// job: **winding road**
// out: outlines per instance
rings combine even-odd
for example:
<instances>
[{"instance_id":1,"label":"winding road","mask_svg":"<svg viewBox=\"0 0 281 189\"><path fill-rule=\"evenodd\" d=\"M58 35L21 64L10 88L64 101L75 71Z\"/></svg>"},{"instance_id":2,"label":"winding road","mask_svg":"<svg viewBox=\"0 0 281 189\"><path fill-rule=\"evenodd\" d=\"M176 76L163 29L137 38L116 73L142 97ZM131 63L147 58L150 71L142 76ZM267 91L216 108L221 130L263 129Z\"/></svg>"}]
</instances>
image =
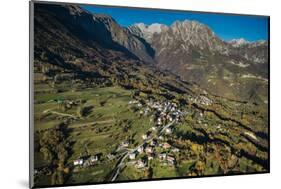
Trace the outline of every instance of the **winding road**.
<instances>
[{"instance_id":1,"label":"winding road","mask_svg":"<svg viewBox=\"0 0 281 189\"><path fill-rule=\"evenodd\" d=\"M134 152L135 151L140 147L144 145L145 143L150 142L154 139L156 138L154 137L150 137L152 138L145 139L143 143L133 149L130 150L125 153L123 157L121 157L116 167L115 168L116 170L112 177L111 181L115 181L119 174L121 169L123 166L124 162L129 155L129 154ZM159 129L160 130L158 135L157 135L158 137L162 135L165 130L166 129L172 126L175 122L175 120L174 120L171 122Z\"/></svg>"},{"instance_id":2,"label":"winding road","mask_svg":"<svg viewBox=\"0 0 281 189\"><path fill-rule=\"evenodd\" d=\"M53 111L52 109L48 109L43 111L44 114L49 113L55 114L58 115L67 117L71 117L75 119L78 119L78 117L71 114L61 113L62 112Z\"/></svg>"}]
</instances>

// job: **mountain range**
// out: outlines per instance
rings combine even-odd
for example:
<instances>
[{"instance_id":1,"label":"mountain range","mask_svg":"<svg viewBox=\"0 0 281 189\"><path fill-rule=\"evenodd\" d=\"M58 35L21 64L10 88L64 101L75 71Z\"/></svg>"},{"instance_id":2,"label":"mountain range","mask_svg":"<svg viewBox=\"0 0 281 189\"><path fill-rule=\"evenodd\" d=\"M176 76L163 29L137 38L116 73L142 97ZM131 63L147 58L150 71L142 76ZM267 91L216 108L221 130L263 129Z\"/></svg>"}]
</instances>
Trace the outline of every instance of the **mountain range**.
<instances>
[{"instance_id":1,"label":"mountain range","mask_svg":"<svg viewBox=\"0 0 281 189\"><path fill-rule=\"evenodd\" d=\"M34 4L34 39L30 39L34 45L33 77L34 95L34 112L31 116L34 121L34 170L33 179L36 187L69 184L103 183L119 181L212 175L226 175L269 172L269 164L268 65L268 41L251 42L241 39L226 41L219 38L207 25L191 20L176 21L170 26L159 23L148 25L137 23L128 27L122 27L111 16L89 12L76 5L64 4L47 4L40 2ZM137 161L147 165L139 167ZM167 157L174 158L171 164ZM166 158L162 159L161 154L165 154ZM129 156L135 154L134 159Z\"/></svg>"},{"instance_id":2,"label":"mountain range","mask_svg":"<svg viewBox=\"0 0 281 189\"><path fill-rule=\"evenodd\" d=\"M142 23L137 23L128 27L122 27L111 17L107 15L91 13L75 5L57 6L59 5L38 5L36 8L35 23L36 27L35 35L36 52L42 52L44 47L39 44L49 44L47 51L50 55L44 57L52 60L53 64L90 72L108 72L108 65L115 61L120 62L130 62L131 67L137 64L146 65L152 70L167 71L179 77L183 80L198 85L212 93L234 99L244 100L258 102L265 102L267 97L268 73L268 41L249 42L243 39L225 41L219 38L208 26L196 21L185 20L183 21L176 21L170 26L162 24L156 23L149 25ZM56 43L60 43L65 48L59 52L54 53L58 45L52 41L48 41L53 37L57 38ZM44 56L37 54L40 60ZM119 64L118 69L124 69ZM84 48L76 48L81 45ZM48 28L43 27L48 24ZM41 43L36 43L39 39ZM56 28L64 28L59 30Z\"/></svg>"}]
</instances>

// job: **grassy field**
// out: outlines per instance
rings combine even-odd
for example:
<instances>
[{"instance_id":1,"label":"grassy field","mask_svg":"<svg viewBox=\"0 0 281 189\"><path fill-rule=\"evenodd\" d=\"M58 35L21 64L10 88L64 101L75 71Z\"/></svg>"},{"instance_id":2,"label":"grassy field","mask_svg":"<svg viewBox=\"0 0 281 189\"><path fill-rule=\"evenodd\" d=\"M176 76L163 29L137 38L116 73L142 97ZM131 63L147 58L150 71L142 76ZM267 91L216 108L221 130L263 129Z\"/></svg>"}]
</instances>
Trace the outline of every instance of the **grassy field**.
<instances>
[{"instance_id":1,"label":"grassy field","mask_svg":"<svg viewBox=\"0 0 281 189\"><path fill-rule=\"evenodd\" d=\"M128 107L128 103L131 99L131 91L125 90L119 87L107 87L105 88L97 88L84 90L83 92L79 91L67 91L56 94L42 93L39 92L35 94L35 101L39 103L35 103L35 131L43 131L47 129L53 128L63 121L66 116L64 114L73 116L77 116L77 107L75 106L66 110L62 110L57 102L59 100L84 100L85 102L83 106L92 107L86 116L72 121L68 126L70 132L69 133L68 140L72 142L71 153L67 161L68 164L72 164L72 161L86 154L88 155L101 154L104 162L103 165L95 166L85 170L84 169L72 175L70 182L74 182L78 179L81 182L100 182L111 169L112 171L114 162L109 165L105 156L115 151L122 142L128 140L128 136L134 142L130 145L134 146L142 141L141 135L145 133L151 126L148 116L140 118L138 114L131 111ZM38 160L36 166L39 167L44 165L44 161L42 161L42 154L38 153L37 157ZM90 176L95 173L94 177Z\"/></svg>"},{"instance_id":2,"label":"grassy field","mask_svg":"<svg viewBox=\"0 0 281 189\"><path fill-rule=\"evenodd\" d=\"M142 135L147 133L156 122L150 120L155 114L151 112L146 115L140 115L140 109L135 105L129 105L130 101L135 100L132 96L134 90L127 90L119 86L85 88L81 89L70 88L69 83L61 84L54 87L45 83L36 83L34 113L35 130L36 136L42 136L50 130L57 129L60 124L66 125L64 132L64 141L58 141L69 148L64 164L67 168L64 182L69 184L78 183L109 182L121 158L126 151L134 148L144 142ZM153 160L148 161L148 166L142 169L137 168L127 158L116 180L135 180L159 178L165 178L200 175L209 175L224 174L228 172L245 172L264 171L267 144L262 133L257 140L249 142L245 134L263 131L267 112L259 111L259 117L252 113L256 106L248 104L244 105L240 103L217 97L212 98L217 101L204 110L204 106L193 106L187 105L180 108L186 113L174 127L172 135L164 135L164 141L177 146L180 150L176 154L170 149L165 149L159 146L155 146L155 156ZM35 150L35 168L51 167L53 162L46 161L38 146ZM87 158L98 154L99 160L95 165L87 166L73 166L74 159ZM43 173L36 181L39 185L48 185L53 179L54 171L52 175ZM157 155L164 152L177 159L173 165L159 159ZM137 156L136 161L147 158L149 154L145 152ZM246 152L248 157L237 158L236 152ZM120 145L129 140L128 149L120 149ZM150 134L161 143L155 131ZM54 170L66 172L57 166ZM109 154L114 154L113 160L108 158ZM36 143L40 143L40 137L37 137ZM240 109L245 112L242 116ZM144 101L147 97L141 97Z\"/></svg>"}]
</instances>

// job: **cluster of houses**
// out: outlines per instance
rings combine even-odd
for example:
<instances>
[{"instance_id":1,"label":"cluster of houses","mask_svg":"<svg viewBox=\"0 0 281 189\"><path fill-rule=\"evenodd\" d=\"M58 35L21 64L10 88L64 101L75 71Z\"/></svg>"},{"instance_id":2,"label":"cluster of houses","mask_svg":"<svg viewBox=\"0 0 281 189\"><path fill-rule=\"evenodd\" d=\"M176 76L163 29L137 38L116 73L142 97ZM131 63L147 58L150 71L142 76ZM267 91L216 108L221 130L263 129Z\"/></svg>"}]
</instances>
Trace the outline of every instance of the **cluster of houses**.
<instances>
[{"instance_id":1,"label":"cluster of houses","mask_svg":"<svg viewBox=\"0 0 281 189\"><path fill-rule=\"evenodd\" d=\"M161 142L159 143L156 139L152 139L151 141L142 145L138 147L133 151L128 154L129 164L133 164L136 168L144 168L147 166L148 162L156 158L158 158L163 164L164 165L168 164L169 165L173 165L175 164L175 160L174 156L170 155L167 151L169 151L174 153L178 153L180 149L171 146L169 143L165 142ZM157 151L162 151L162 152L157 154L156 150Z\"/></svg>"},{"instance_id":2,"label":"cluster of houses","mask_svg":"<svg viewBox=\"0 0 281 189\"><path fill-rule=\"evenodd\" d=\"M163 153L159 154L159 159L162 160L164 165L166 165L167 162L169 165L174 165L175 163L175 157L171 156L172 155L167 155L167 153Z\"/></svg>"},{"instance_id":3,"label":"cluster of houses","mask_svg":"<svg viewBox=\"0 0 281 189\"><path fill-rule=\"evenodd\" d=\"M151 134L161 130L163 128L166 135L171 134L174 130L170 127L165 128L168 123L175 122L175 123L179 122L182 115L187 112L182 112L178 104L174 102L164 101L159 101L151 99L143 101L135 100L130 100L128 104L138 107L139 115L144 116L151 115L151 119L154 123L151 130L141 136L144 142L144 143L133 150L128 151L128 157L129 161L127 163L134 165L138 169L147 168L148 162L154 159L158 159L164 165L174 166L176 162L175 154L179 153L179 149L170 145L164 138L163 136L159 134L152 139ZM87 157L82 157L74 160L73 163L74 167L87 167L95 165L99 163L100 159L99 155L94 155ZM214 102L204 95L200 95L194 98L190 97L190 101L197 103L208 106ZM128 149L130 145L130 141L123 141L119 146L117 150L124 149ZM63 101L70 108L81 103L80 101L70 101ZM203 117L203 113L199 112L197 121L202 122ZM115 155L109 153L106 157L110 160L114 159Z\"/></svg>"},{"instance_id":4,"label":"cluster of houses","mask_svg":"<svg viewBox=\"0 0 281 189\"><path fill-rule=\"evenodd\" d=\"M169 143L163 141L164 137L160 135L153 139L150 139L151 132L149 131L141 136L144 141L144 144L138 147L135 151L131 152L128 156L130 164L134 164L136 168L143 168L147 166L148 161L152 160L157 157L163 164L174 165L175 163L175 157L169 154L165 151L169 151L175 153L179 152L179 149L171 146ZM165 101L162 102L151 99L141 102L137 100L133 100L129 101L129 105L133 105L137 106L140 110L139 111L140 115L144 115L145 116L152 112L153 112L152 117L150 121L154 121L155 124L151 128L152 131L160 131L163 127L165 134L171 134L173 130L169 127L165 128L164 126L172 122L179 122L180 117L183 113L179 108L177 104L173 102ZM129 146L128 142L123 142L119 147L127 147ZM157 154L155 149L158 148L157 152L158 151L163 151ZM140 157L146 157L138 159L138 155ZM139 154L145 154L143 155Z\"/></svg>"},{"instance_id":5,"label":"cluster of houses","mask_svg":"<svg viewBox=\"0 0 281 189\"><path fill-rule=\"evenodd\" d=\"M81 167L85 168L91 166L93 166L97 164L101 161L100 156L101 155L91 155L93 156L89 156L79 157L79 158L74 160L73 162L73 166L76 167ZM115 158L117 156L111 153L106 156L108 160L111 160Z\"/></svg>"},{"instance_id":6,"label":"cluster of houses","mask_svg":"<svg viewBox=\"0 0 281 189\"><path fill-rule=\"evenodd\" d=\"M73 165L76 166L88 167L94 165L96 165L98 163L99 159L98 155L95 155L91 156L89 158L83 157L76 159L73 161Z\"/></svg>"},{"instance_id":7,"label":"cluster of houses","mask_svg":"<svg viewBox=\"0 0 281 189\"><path fill-rule=\"evenodd\" d=\"M179 120L179 118L182 113L177 104L176 103L167 101L161 102L150 100L147 102L147 106L152 109L156 110L156 114L155 118L156 124L157 126L161 126L167 123L168 122L172 122L174 119L177 123Z\"/></svg>"},{"instance_id":8,"label":"cluster of houses","mask_svg":"<svg viewBox=\"0 0 281 189\"><path fill-rule=\"evenodd\" d=\"M151 139L151 130L141 136L144 141L144 143L128 154L129 163L134 165L136 168L141 169L147 167L149 161L158 158L163 164L174 165L175 163L175 157L166 152L167 151L175 153L179 152L179 149L171 146L171 145L163 140L163 136L157 136L157 138ZM161 102L150 99L144 102L141 102L137 100L132 100L127 104L136 106L140 109L139 113L142 115L148 115L148 113L153 112L153 114L155 125L150 128L153 131L161 130L158 128L162 128L167 124L173 121L178 122L182 113L177 104L172 102L172 103L167 101ZM94 155L89 157L82 157L74 160L72 164L76 167L86 167L96 165L100 160L99 155ZM130 141L123 141L119 146L117 150L124 149L129 149ZM173 129L168 127L163 131L167 134L171 134ZM116 157L112 154L108 154L107 157L110 161ZM156 152L156 148L161 152L157 154Z\"/></svg>"},{"instance_id":9,"label":"cluster of houses","mask_svg":"<svg viewBox=\"0 0 281 189\"><path fill-rule=\"evenodd\" d=\"M139 114L142 115L147 116L150 112L154 112L154 120L152 117L151 121L155 121L156 125L152 127L152 130L156 130L156 127L160 127L168 123L173 121L178 122L180 119L180 115L182 115L182 111L179 109L177 104L173 102L165 101L162 102L151 99L147 100L142 103L141 102L137 100L133 100L129 101L128 105L136 105L139 109L140 107ZM169 128L166 132L170 132Z\"/></svg>"}]
</instances>

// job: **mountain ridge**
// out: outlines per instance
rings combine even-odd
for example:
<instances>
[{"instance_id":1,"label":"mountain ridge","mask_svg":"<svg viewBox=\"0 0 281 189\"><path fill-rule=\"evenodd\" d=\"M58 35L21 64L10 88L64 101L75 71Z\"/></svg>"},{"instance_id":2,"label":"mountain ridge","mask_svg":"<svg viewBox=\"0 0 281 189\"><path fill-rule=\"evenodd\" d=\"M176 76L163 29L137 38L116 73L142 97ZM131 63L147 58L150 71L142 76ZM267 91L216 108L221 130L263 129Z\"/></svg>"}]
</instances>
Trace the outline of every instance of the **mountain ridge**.
<instances>
[{"instance_id":1,"label":"mountain ridge","mask_svg":"<svg viewBox=\"0 0 281 189\"><path fill-rule=\"evenodd\" d=\"M241 78L267 78L267 42L262 42L248 43L239 47L235 47L228 42L221 40L208 26L196 21L185 20L183 21L176 21L170 26L159 24L146 25L141 23L134 25L134 28L130 27L125 28L121 26L111 17L107 15L92 13L88 12L77 6L57 6L53 5L48 6L38 5L37 9L43 13L46 11L52 12L48 17L49 20L55 19L55 23L60 25L76 39L84 42L90 48L94 48L98 46L102 49L107 49L103 52L109 52L115 54L121 53L120 57L127 57L140 63L155 66L157 69L169 71L177 75L186 81L196 83L203 87L209 89L216 94L220 93L231 98L242 98L246 100L252 96L244 87L251 83ZM250 93L254 93L258 96L259 91L252 89ZM89 65L84 68L79 65L79 69L87 69L94 65ZM263 83L257 82L260 87L265 88ZM58 17L49 17L55 13ZM107 55L102 55L104 62ZM115 55L115 59L119 59Z\"/></svg>"},{"instance_id":2,"label":"mountain ridge","mask_svg":"<svg viewBox=\"0 0 281 189\"><path fill-rule=\"evenodd\" d=\"M255 49L266 50L259 44L236 49L216 37L212 32L203 26L188 22L175 24L175 30L168 29L159 33L159 25L154 25L151 41L131 33L129 29L122 27L110 16L90 13L76 6L68 5L62 6L58 5L35 3L34 10L34 58L33 62L34 108L34 169L33 174L35 187L108 182L134 180L173 177L178 177L238 174L257 172L268 172L269 166L268 101L266 73L267 65L261 60L260 64L251 62L252 55L246 59L244 53L250 49L252 54L257 53ZM231 48L231 52L223 51L225 46ZM215 49L211 48L217 43L222 46ZM168 38L165 44L160 38ZM210 43L205 43L205 39L210 39ZM167 163L167 157L173 160ZM165 153L166 159L160 157ZM164 47L168 49L159 52ZM129 154L135 154L133 159ZM138 166L141 161L144 165Z\"/></svg>"},{"instance_id":3,"label":"mountain ridge","mask_svg":"<svg viewBox=\"0 0 281 189\"><path fill-rule=\"evenodd\" d=\"M267 78L268 70L268 43L265 41L259 41L249 42L242 40L225 41L219 38L208 26L197 21L187 20L176 21L165 29L152 35L135 33L133 34L140 36L149 36L147 40L155 51L155 58L157 65L160 69L168 70L178 75L183 79L190 82L194 82L205 88L208 88L217 94L222 93L226 96L233 98L234 96L249 100L251 96L243 86L251 83L253 81L247 81L243 79L249 75L253 78ZM148 28L150 26L142 24L143 25L134 25L134 28L139 26ZM138 32L147 32L147 30L140 29ZM263 83L257 82L259 85L265 87ZM137 31L130 29L131 33ZM250 93L256 90L252 89ZM259 93L257 91L253 93ZM238 95L242 93L244 95Z\"/></svg>"}]
</instances>

